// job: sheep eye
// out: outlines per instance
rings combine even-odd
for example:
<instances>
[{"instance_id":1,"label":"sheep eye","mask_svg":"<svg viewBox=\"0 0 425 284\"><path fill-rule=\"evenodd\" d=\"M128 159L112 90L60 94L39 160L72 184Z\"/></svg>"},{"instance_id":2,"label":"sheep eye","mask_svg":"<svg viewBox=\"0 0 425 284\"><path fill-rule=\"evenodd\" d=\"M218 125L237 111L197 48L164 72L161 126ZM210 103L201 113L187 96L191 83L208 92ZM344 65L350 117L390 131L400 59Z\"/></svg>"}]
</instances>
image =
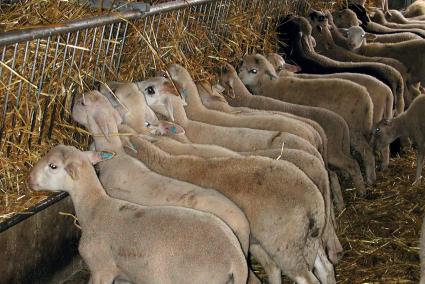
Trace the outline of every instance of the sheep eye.
<instances>
[{"instance_id":1,"label":"sheep eye","mask_svg":"<svg viewBox=\"0 0 425 284\"><path fill-rule=\"evenodd\" d=\"M150 95L154 95L155 93L155 91L153 87L151 86L148 87L144 90Z\"/></svg>"},{"instance_id":2,"label":"sheep eye","mask_svg":"<svg viewBox=\"0 0 425 284\"><path fill-rule=\"evenodd\" d=\"M145 122L145 127L147 127L147 128L151 126L152 125L148 122Z\"/></svg>"},{"instance_id":3,"label":"sheep eye","mask_svg":"<svg viewBox=\"0 0 425 284\"><path fill-rule=\"evenodd\" d=\"M252 69L248 71L250 72L248 73L256 74L257 72L257 70L256 69Z\"/></svg>"},{"instance_id":4,"label":"sheep eye","mask_svg":"<svg viewBox=\"0 0 425 284\"><path fill-rule=\"evenodd\" d=\"M54 170L58 168L57 167L55 164L51 163L47 166L50 166L48 167Z\"/></svg>"},{"instance_id":5,"label":"sheep eye","mask_svg":"<svg viewBox=\"0 0 425 284\"><path fill-rule=\"evenodd\" d=\"M375 132L378 133L380 132L380 128L376 128Z\"/></svg>"}]
</instances>

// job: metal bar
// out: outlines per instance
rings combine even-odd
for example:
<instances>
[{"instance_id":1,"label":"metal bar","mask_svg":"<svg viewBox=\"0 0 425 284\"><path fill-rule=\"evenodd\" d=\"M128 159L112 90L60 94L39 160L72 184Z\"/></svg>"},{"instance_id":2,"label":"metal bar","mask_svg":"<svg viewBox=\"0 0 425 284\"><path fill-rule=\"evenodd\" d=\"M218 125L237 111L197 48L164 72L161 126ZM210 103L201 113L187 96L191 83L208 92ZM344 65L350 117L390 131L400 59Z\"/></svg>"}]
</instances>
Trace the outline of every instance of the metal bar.
<instances>
[{"instance_id":1,"label":"metal bar","mask_svg":"<svg viewBox=\"0 0 425 284\"><path fill-rule=\"evenodd\" d=\"M4 46L3 49L1 60L3 63L4 61L4 60L6 53L6 46ZM0 76L1 78L3 68L4 67L0 66Z\"/></svg>"},{"instance_id":2,"label":"metal bar","mask_svg":"<svg viewBox=\"0 0 425 284\"><path fill-rule=\"evenodd\" d=\"M117 31L115 36L114 43L112 51L110 64L111 66L115 66L114 61L115 53L118 42L118 39L121 28L122 23L120 22L117 27Z\"/></svg>"},{"instance_id":3,"label":"metal bar","mask_svg":"<svg viewBox=\"0 0 425 284\"><path fill-rule=\"evenodd\" d=\"M126 22L124 30L124 32L121 44L119 53L118 58L116 65L116 72L118 73L120 68L121 60L122 53L125 42L125 41L127 37L128 22Z\"/></svg>"},{"instance_id":4,"label":"metal bar","mask_svg":"<svg viewBox=\"0 0 425 284\"><path fill-rule=\"evenodd\" d=\"M109 27L110 30L108 39L106 45L105 53L105 57L103 61L102 69L101 74L102 78L106 77L105 76L105 67L107 63L107 61L106 59L108 55L113 32L114 24L110 24L112 25Z\"/></svg>"},{"instance_id":5,"label":"metal bar","mask_svg":"<svg viewBox=\"0 0 425 284\"><path fill-rule=\"evenodd\" d=\"M45 68L48 56L50 43L51 37L48 37L46 45L45 54L42 65L41 74L39 79L38 90L36 96L36 103L34 108L32 111L31 124L30 133L30 137L28 143L30 149L31 147L32 137L32 133L34 130L36 122L38 107L39 98L42 91L43 83L44 85L44 80Z\"/></svg>"},{"instance_id":6,"label":"metal bar","mask_svg":"<svg viewBox=\"0 0 425 284\"><path fill-rule=\"evenodd\" d=\"M68 32L67 36L63 57L60 74L59 73L59 78L63 78L64 67L66 60L67 53L70 35ZM57 102L56 102L53 107L53 109L52 111L48 135L49 138L51 138L51 135L53 130L53 126L55 121L54 118L56 114L57 107L59 103Z\"/></svg>"},{"instance_id":7,"label":"metal bar","mask_svg":"<svg viewBox=\"0 0 425 284\"><path fill-rule=\"evenodd\" d=\"M21 80L19 81L16 99L15 104L17 109L19 109L20 100L22 92L23 81ZM28 56L29 41L27 41L25 45L24 57L20 70L21 74L22 74L26 65L27 60ZM14 129L16 125L17 121L16 120L16 114L17 113L13 112L12 117L12 129ZM10 152L11 147L8 147L8 155Z\"/></svg>"},{"instance_id":8,"label":"metal bar","mask_svg":"<svg viewBox=\"0 0 425 284\"><path fill-rule=\"evenodd\" d=\"M6 117L8 106L9 95L9 91L8 89L10 86L12 82L12 79L15 73L11 72L10 73L7 88L4 95L4 102L2 120L2 125L0 129L0 144L3 137L4 131L6 124ZM17 52L18 48L18 44L17 42L14 46L13 58L12 59L11 69L13 70L15 69L16 57Z\"/></svg>"},{"instance_id":9,"label":"metal bar","mask_svg":"<svg viewBox=\"0 0 425 284\"><path fill-rule=\"evenodd\" d=\"M45 122L47 115L48 106L50 103L50 96L48 96L45 100L44 109L42 115L41 123L40 128L40 135L38 139L38 144L40 144L42 140L42 134L45 126ZM52 64L53 67L53 69L56 64L57 59L58 57L58 53L60 42L60 36L57 36L56 46L54 54L54 56ZM47 92L49 95L50 93L52 84L49 84L49 86Z\"/></svg>"},{"instance_id":10,"label":"metal bar","mask_svg":"<svg viewBox=\"0 0 425 284\"><path fill-rule=\"evenodd\" d=\"M105 26L103 26L102 29L102 33L101 33L99 46L96 59L96 63L94 67L93 74L93 80L92 84L94 84L96 79L97 68L100 57L101 52L102 48L104 35L105 31Z\"/></svg>"},{"instance_id":11,"label":"metal bar","mask_svg":"<svg viewBox=\"0 0 425 284\"><path fill-rule=\"evenodd\" d=\"M0 37L0 46L2 46L31 40L44 38L50 36L74 32L78 30L97 27L120 22L124 20L132 20L139 19L145 16L151 16L195 5L212 2L218 0L177 0L152 6L150 11L146 13L143 13L139 11L130 11L119 13L112 15L105 15L87 18L82 20L76 20L47 27L24 29L25 30L12 31L3 33Z\"/></svg>"}]
</instances>

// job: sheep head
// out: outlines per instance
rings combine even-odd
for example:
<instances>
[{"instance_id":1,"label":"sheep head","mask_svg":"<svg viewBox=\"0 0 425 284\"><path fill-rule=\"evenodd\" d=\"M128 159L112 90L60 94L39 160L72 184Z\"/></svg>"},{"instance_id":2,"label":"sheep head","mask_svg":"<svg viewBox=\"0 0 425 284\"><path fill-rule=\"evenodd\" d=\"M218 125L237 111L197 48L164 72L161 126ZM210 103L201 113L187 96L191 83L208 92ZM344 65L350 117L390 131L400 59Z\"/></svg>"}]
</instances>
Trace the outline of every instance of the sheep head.
<instances>
[{"instance_id":1,"label":"sheep head","mask_svg":"<svg viewBox=\"0 0 425 284\"><path fill-rule=\"evenodd\" d=\"M397 138L397 134L395 129L393 126L392 119L382 119L377 125L374 130L372 135L371 142L370 142L372 146L375 150L380 150L382 149L391 143Z\"/></svg>"},{"instance_id":2,"label":"sheep head","mask_svg":"<svg viewBox=\"0 0 425 284\"><path fill-rule=\"evenodd\" d=\"M267 54L266 59L271 63L274 68L276 72L276 73L281 74L281 72L294 73L300 72L302 70L299 66L286 63L282 56L276 53L271 53Z\"/></svg>"},{"instance_id":3,"label":"sheep head","mask_svg":"<svg viewBox=\"0 0 425 284\"><path fill-rule=\"evenodd\" d=\"M138 88L145 98L147 104L152 110L165 116L170 120L174 121L174 110L173 103L179 103L183 104L183 101L179 98L179 94L175 88L173 84L169 79L162 77L154 77L147 80L143 81L137 83Z\"/></svg>"},{"instance_id":4,"label":"sheep head","mask_svg":"<svg viewBox=\"0 0 425 284\"><path fill-rule=\"evenodd\" d=\"M77 99L73 107L72 114L73 119L85 127L94 134L100 130L106 139L108 140L109 135L114 132L113 127L122 123L121 117L106 98L98 91L91 91Z\"/></svg>"},{"instance_id":5,"label":"sheep head","mask_svg":"<svg viewBox=\"0 0 425 284\"><path fill-rule=\"evenodd\" d=\"M349 28L353 26L359 26L361 23L357 17L356 13L349 9L343 9L341 10L335 11L332 13L333 21L336 26L340 28Z\"/></svg>"},{"instance_id":6,"label":"sheep head","mask_svg":"<svg viewBox=\"0 0 425 284\"><path fill-rule=\"evenodd\" d=\"M357 26L356 27L352 27L348 29L342 29L343 33L347 36L347 41L348 41L347 45L349 49L354 51L358 49L365 43L367 39L373 40L376 36L372 34L366 33L365 32L361 27Z\"/></svg>"},{"instance_id":7,"label":"sheep head","mask_svg":"<svg viewBox=\"0 0 425 284\"><path fill-rule=\"evenodd\" d=\"M272 65L269 63L265 57L259 54L253 55L245 55L243 58L243 62L240 68L239 72L239 76L241 80L247 88L252 90L255 94L256 87L268 81L274 80L278 78L278 76Z\"/></svg>"},{"instance_id":8,"label":"sheep head","mask_svg":"<svg viewBox=\"0 0 425 284\"><path fill-rule=\"evenodd\" d=\"M44 190L51 191L65 191L71 194L79 188L77 182L82 179L90 170L93 175L95 175L92 165L104 160L112 158L115 154L108 152L99 152L89 151L83 152L71 146L59 145L52 149L41 159L33 167L28 176L28 183L31 188L36 191Z\"/></svg>"}]
</instances>

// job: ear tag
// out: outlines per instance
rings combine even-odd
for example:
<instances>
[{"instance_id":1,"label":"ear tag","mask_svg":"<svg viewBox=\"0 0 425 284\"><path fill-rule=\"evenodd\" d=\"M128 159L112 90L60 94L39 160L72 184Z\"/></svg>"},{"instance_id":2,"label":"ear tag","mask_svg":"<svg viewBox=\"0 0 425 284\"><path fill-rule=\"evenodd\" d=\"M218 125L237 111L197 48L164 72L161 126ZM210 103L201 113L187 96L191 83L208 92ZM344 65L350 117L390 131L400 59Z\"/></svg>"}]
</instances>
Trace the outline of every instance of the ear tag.
<instances>
[{"instance_id":1,"label":"ear tag","mask_svg":"<svg viewBox=\"0 0 425 284\"><path fill-rule=\"evenodd\" d=\"M113 158L116 154L114 152L110 152L102 151L100 153L100 158L101 156L102 160L107 160Z\"/></svg>"},{"instance_id":2,"label":"ear tag","mask_svg":"<svg viewBox=\"0 0 425 284\"><path fill-rule=\"evenodd\" d=\"M273 80L273 76L271 75L269 75L269 80Z\"/></svg>"},{"instance_id":3,"label":"ear tag","mask_svg":"<svg viewBox=\"0 0 425 284\"><path fill-rule=\"evenodd\" d=\"M176 134L177 132L177 128L174 126L172 126L171 129L171 133Z\"/></svg>"},{"instance_id":4,"label":"ear tag","mask_svg":"<svg viewBox=\"0 0 425 284\"><path fill-rule=\"evenodd\" d=\"M187 99L188 94L186 89L184 88L180 89L180 91L181 97L183 101L183 105L186 106L187 106L186 97Z\"/></svg>"}]
</instances>

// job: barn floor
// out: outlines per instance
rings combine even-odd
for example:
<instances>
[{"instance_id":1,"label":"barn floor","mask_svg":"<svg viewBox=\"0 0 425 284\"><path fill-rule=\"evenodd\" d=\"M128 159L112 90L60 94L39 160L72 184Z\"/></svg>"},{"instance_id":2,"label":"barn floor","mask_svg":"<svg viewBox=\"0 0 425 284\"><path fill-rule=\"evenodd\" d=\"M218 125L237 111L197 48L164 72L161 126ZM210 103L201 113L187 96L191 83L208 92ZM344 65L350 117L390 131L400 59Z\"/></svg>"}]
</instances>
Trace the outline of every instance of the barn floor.
<instances>
[{"instance_id":1,"label":"barn floor","mask_svg":"<svg viewBox=\"0 0 425 284\"><path fill-rule=\"evenodd\" d=\"M359 198L354 190L346 189L344 193L347 208L337 217L339 226L337 231L344 248L344 254L336 269L337 283L417 283L419 279L419 271L418 242L425 205L425 181L418 185L412 186L415 169L415 157L413 152L409 152L401 157L391 159L390 166L384 173L378 173L377 183L365 198ZM87 282L89 275L80 258L76 258L64 271L57 274L49 283L83 284ZM254 268L259 270L259 276L265 279L264 271L254 262ZM283 283L293 283L285 278Z\"/></svg>"}]
</instances>

